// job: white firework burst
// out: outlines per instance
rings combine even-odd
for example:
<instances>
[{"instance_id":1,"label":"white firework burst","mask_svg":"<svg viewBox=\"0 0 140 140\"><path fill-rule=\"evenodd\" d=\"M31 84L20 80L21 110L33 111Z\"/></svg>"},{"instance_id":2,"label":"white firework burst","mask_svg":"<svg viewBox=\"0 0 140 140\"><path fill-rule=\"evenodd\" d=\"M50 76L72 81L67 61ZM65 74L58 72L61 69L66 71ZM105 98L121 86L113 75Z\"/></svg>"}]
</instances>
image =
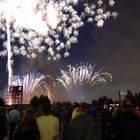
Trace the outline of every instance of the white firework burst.
<instances>
[{"instance_id":1,"label":"white firework burst","mask_svg":"<svg viewBox=\"0 0 140 140\"><path fill-rule=\"evenodd\" d=\"M17 75L13 76L11 82L11 86L23 86L23 102L25 103L29 103L29 102L32 96L33 97L35 95L40 96L38 95L45 94L47 95L47 92L48 88L46 80L46 76L37 72L35 70L31 72L27 72L21 75Z\"/></svg>"},{"instance_id":2,"label":"white firework burst","mask_svg":"<svg viewBox=\"0 0 140 140\"><path fill-rule=\"evenodd\" d=\"M22 55L30 57L37 57L37 53L41 53L44 51L48 51L48 57L59 59L61 55L60 51L65 48L65 52L68 53L69 47L70 49L73 44L78 42L77 38L79 34L79 28L83 26L85 21L93 22L99 27L103 26L105 20L111 16L115 16L118 14L113 12L108 11L105 7L108 7L100 0L96 2L98 3L83 2L79 0L65 0L67 1L62 0L56 1L58 0L0 0L0 26L3 31L7 32L7 28L10 28L9 35L10 33L10 42L13 46L12 50L11 50L13 54L18 55ZM109 0L108 4L110 7L114 5L115 2L113 0ZM7 37L2 34L1 33L1 37L7 42ZM0 55L6 55L5 50L0 53ZM14 47L17 42L19 42L19 47ZM7 43L3 43L5 49L6 47ZM9 24L9 27L6 26L6 23ZM69 56L64 54L65 57ZM78 8L79 6L79 10L77 10Z\"/></svg>"},{"instance_id":3,"label":"white firework burst","mask_svg":"<svg viewBox=\"0 0 140 140\"><path fill-rule=\"evenodd\" d=\"M67 66L67 70L62 70L61 68L60 72L60 76L55 80L59 83L67 90L73 89L73 88L85 85L89 86L93 87L92 86L100 84L104 85L108 83L108 81L112 81L112 77L110 73L104 72L102 72L103 68L102 68L97 71L95 69L95 65L92 66L91 64L87 64L81 63L81 65L72 66L70 65Z\"/></svg>"},{"instance_id":4,"label":"white firework burst","mask_svg":"<svg viewBox=\"0 0 140 140\"><path fill-rule=\"evenodd\" d=\"M0 0L0 28L1 34L0 36L3 41L3 47L4 49L0 52L0 56L4 56L8 55L8 60L9 84L10 86L10 80L13 74L12 63L13 65L13 55L21 55L33 58L37 57L37 54L40 53L47 52L47 60L57 60L61 59L62 55L62 50L65 50L63 57L67 57L70 55L68 51L72 46L74 44L78 42L78 38L79 32L80 27L84 26L85 21L89 22L93 22L95 24L99 27L103 26L105 20L112 16L116 17L117 13L114 11L109 11L108 7L112 7L115 3L114 0L105 0L108 1L105 5L103 0L98 0L93 2L86 0L87 1L75 0Z\"/></svg>"}]
</instances>

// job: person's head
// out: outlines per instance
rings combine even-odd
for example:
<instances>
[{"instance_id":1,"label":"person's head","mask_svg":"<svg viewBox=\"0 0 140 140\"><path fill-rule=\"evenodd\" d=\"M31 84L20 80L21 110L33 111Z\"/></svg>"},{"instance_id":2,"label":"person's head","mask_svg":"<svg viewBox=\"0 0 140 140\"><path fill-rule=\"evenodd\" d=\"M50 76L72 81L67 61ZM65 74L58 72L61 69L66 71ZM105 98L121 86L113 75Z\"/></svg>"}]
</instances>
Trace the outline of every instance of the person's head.
<instances>
[{"instance_id":1,"label":"person's head","mask_svg":"<svg viewBox=\"0 0 140 140\"><path fill-rule=\"evenodd\" d=\"M86 114L89 110L89 104L83 102L83 103L80 104L79 108L80 112L85 112Z\"/></svg>"},{"instance_id":2,"label":"person's head","mask_svg":"<svg viewBox=\"0 0 140 140\"><path fill-rule=\"evenodd\" d=\"M132 101L131 100L126 98L126 99L123 100L121 104L121 109L124 110L131 109L132 105Z\"/></svg>"},{"instance_id":3,"label":"person's head","mask_svg":"<svg viewBox=\"0 0 140 140\"><path fill-rule=\"evenodd\" d=\"M75 109L77 106L77 108L81 105L78 103L74 103Z\"/></svg>"},{"instance_id":4,"label":"person's head","mask_svg":"<svg viewBox=\"0 0 140 140\"><path fill-rule=\"evenodd\" d=\"M23 123L27 124L27 125L32 123L35 122L36 122L36 117L35 113L33 109L29 108L30 109L25 110L23 117Z\"/></svg>"}]
</instances>

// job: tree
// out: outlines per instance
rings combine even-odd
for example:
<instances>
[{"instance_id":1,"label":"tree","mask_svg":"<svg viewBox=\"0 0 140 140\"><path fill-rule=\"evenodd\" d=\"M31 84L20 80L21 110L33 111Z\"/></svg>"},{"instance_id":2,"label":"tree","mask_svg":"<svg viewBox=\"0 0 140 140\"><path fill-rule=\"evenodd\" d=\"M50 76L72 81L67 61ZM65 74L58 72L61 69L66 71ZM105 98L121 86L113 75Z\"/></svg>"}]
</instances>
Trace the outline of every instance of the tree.
<instances>
[{"instance_id":1,"label":"tree","mask_svg":"<svg viewBox=\"0 0 140 140\"><path fill-rule=\"evenodd\" d=\"M94 107L97 106L98 102L97 101L93 99L91 103L93 107L94 105Z\"/></svg>"},{"instance_id":2,"label":"tree","mask_svg":"<svg viewBox=\"0 0 140 140\"><path fill-rule=\"evenodd\" d=\"M105 104L109 104L108 98L105 96L101 97L100 96L99 101L101 106L103 106Z\"/></svg>"},{"instance_id":3,"label":"tree","mask_svg":"<svg viewBox=\"0 0 140 140\"><path fill-rule=\"evenodd\" d=\"M35 95L32 99L31 98L30 104L35 107L40 106L45 106L50 105L50 101L48 97L48 96L41 95L39 98Z\"/></svg>"},{"instance_id":4,"label":"tree","mask_svg":"<svg viewBox=\"0 0 140 140\"><path fill-rule=\"evenodd\" d=\"M48 97L48 96L41 95L39 98L39 105L42 106L46 105L50 105L50 101Z\"/></svg>"},{"instance_id":5,"label":"tree","mask_svg":"<svg viewBox=\"0 0 140 140\"><path fill-rule=\"evenodd\" d=\"M39 104L39 99L36 95L30 100L30 104L35 107L36 106L40 105Z\"/></svg>"},{"instance_id":6,"label":"tree","mask_svg":"<svg viewBox=\"0 0 140 140\"><path fill-rule=\"evenodd\" d=\"M101 97L98 99L98 104L99 106L103 106L105 104L109 104L107 105L115 103L113 100L114 99L108 98L105 96Z\"/></svg>"}]
</instances>

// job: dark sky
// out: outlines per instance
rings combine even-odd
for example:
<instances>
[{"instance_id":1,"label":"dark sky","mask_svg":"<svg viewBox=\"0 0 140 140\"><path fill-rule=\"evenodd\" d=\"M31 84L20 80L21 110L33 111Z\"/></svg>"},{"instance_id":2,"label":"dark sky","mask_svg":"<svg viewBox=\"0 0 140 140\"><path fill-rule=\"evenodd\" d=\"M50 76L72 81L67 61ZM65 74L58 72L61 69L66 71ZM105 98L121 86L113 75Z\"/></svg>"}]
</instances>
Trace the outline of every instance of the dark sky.
<instances>
[{"instance_id":1,"label":"dark sky","mask_svg":"<svg viewBox=\"0 0 140 140\"><path fill-rule=\"evenodd\" d=\"M81 61L90 63L94 65L95 63L98 68L104 67L104 71L111 73L113 77L113 81L105 86L104 88L100 88L102 86L94 87L92 93L86 94L84 96L89 99L91 98L97 98L104 95L118 100L118 90L130 90L133 92L140 92L140 34L140 15L139 17L140 10L139 6L140 2L139 0L116 0L116 4L114 8L119 14L116 19L111 18L105 22L104 26L100 29L95 26L90 24L86 24L83 28L80 29L80 33L79 40L78 44L74 45L70 51L71 54L70 57L61 59L59 62L47 62L42 54L36 59L32 61L18 57L14 58L15 62L15 69L14 67L15 72L23 72L29 69L29 70L35 68L39 71L43 73L47 72L49 74L54 75L58 73L58 68L64 68L68 64L79 64ZM5 82L7 78L6 68L5 64L6 60L2 58L0 61L0 86L1 90L5 88L6 84Z\"/></svg>"}]
</instances>

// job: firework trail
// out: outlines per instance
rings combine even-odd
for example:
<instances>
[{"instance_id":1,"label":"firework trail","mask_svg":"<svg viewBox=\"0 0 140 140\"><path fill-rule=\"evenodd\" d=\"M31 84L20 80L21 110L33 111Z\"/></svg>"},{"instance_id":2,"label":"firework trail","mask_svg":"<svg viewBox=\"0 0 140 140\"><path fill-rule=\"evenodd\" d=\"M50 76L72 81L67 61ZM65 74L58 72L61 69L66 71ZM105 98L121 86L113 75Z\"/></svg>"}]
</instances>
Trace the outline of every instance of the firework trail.
<instances>
[{"instance_id":1,"label":"firework trail","mask_svg":"<svg viewBox=\"0 0 140 140\"><path fill-rule=\"evenodd\" d=\"M8 55L8 65L9 77L12 77L12 62L13 64L12 55L21 55L33 58L37 57L37 53L47 52L47 59L59 60L62 56L61 57L62 52L60 51L64 50L64 58L70 55L68 51L72 46L74 44L78 42L79 28L83 26L85 22L92 22L99 27L103 26L105 20L111 16L116 17L117 13L114 11L110 12L107 8L114 6L115 2L112 0L98 0L93 2L86 0L87 1L75 0L0 0L0 25L1 33L0 38L4 41L3 45L4 49L0 52L0 56L4 56ZM9 85L10 83L10 78L9 79Z\"/></svg>"},{"instance_id":2,"label":"firework trail","mask_svg":"<svg viewBox=\"0 0 140 140\"><path fill-rule=\"evenodd\" d=\"M7 31L7 51L10 52L6 55L8 55L7 58L8 56L7 63L8 66L7 67L9 73L8 78L8 85L11 85L11 78L13 74L13 72L12 68L13 62L12 58L13 54L11 50L12 48L11 49L10 38L10 29L9 24L7 19L6 23Z\"/></svg>"},{"instance_id":3,"label":"firework trail","mask_svg":"<svg viewBox=\"0 0 140 140\"><path fill-rule=\"evenodd\" d=\"M62 84L63 87L67 90L68 90L79 87L84 85L91 86L91 87L95 85L101 84L105 85L108 81L112 81L112 77L111 74L110 74L106 72L102 72L103 68L102 68L97 71L95 71L95 65L92 66L91 64L87 64L81 63L81 65L77 66L79 65L73 66L69 65L67 66L67 70L62 70L61 68L60 73L61 75L55 80L59 82L58 83Z\"/></svg>"},{"instance_id":4,"label":"firework trail","mask_svg":"<svg viewBox=\"0 0 140 140\"><path fill-rule=\"evenodd\" d=\"M47 84L46 79L46 75L41 74L37 72L34 70L35 71L25 73L22 75L16 75L12 77L11 84L13 86L23 86L23 102L25 103L29 103L30 99L35 95L47 94L48 87Z\"/></svg>"}]
</instances>

